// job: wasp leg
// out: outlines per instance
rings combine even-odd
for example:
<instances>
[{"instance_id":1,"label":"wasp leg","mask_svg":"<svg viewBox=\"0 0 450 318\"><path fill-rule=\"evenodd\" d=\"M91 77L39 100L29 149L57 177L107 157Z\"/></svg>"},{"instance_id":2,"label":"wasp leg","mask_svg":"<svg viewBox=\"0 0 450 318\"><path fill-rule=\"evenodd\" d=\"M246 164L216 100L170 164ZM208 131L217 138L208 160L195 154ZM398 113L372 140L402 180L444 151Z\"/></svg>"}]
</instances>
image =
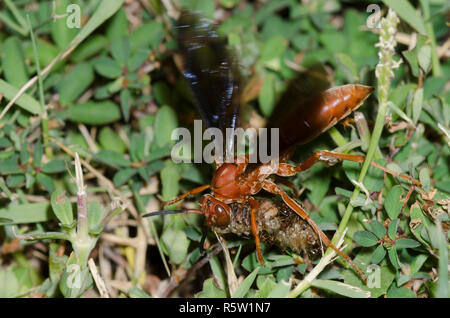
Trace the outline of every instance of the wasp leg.
<instances>
[{"instance_id":1,"label":"wasp leg","mask_svg":"<svg viewBox=\"0 0 450 318\"><path fill-rule=\"evenodd\" d=\"M360 155L356 155L344 154L323 150L314 153L303 162L295 166L283 163L280 164L276 175L283 176L292 176L299 172L303 171L308 169L318 162L331 162L339 160L346 160L359 163L363 163L365 160L365 156ZM371 160L371 165L386 172L398 178L404 179L419 187L422 187L421 183L415 179L409 176L403 175L382 166L372 161Z\"/></svg>"},{"instance_id":2,"label":"wasp leg","mask_svg":"<svg viewBox=\"0 0 450 318\"><path fill-rule=\"evenodd\" d=\"M259 205L257 201L253 198L251 196L249 200L251 207L250 215L251 227L252 233L255 239L256 248L257 254L258 259L261 264L264 265L264 260L262 255L260 242L258 226L257 226L255 214Z\"/></svg>"},{"instance_id":3,"label":"wasp leg","mask_svg":"<svg viewBox=\"0 0 450 318\"><path fill-rule=\"evenodd\" d=\"M169 201L166 201L162 203L162 207L173 204L184 199L185 198L190 195L194 195L202 192L210 188L210 185L204 185L193 189L188 192L173 199Z\"/></svg>"},{"instance_id":4,"label":"wasp leg","mask_svg":"<svg viewBox=\"0 0 450 318\"><path fill-rule=\"evenodd\" d=\"M331 247L334 251L344 258L347 262L351 264L352 266L362 278L366 282L366 277L356 264L353 261L353 260L342 252L334 245L317 225L310 217L308 213L296 202L285 193L281 188L271 181L266 179L263 186L264 190L277 195L280 195L285 203L303 219L308 222L311 226L316 232L321 240L327 247Z\"/></svg>"},{"instance_id":5,"label":"wasp leg","mask_svg":"<svg viewBox=\"0 0 450 318\"><path fill-rule=\"evenodd\" d=\"M295 185L295 184L277 175L274 175L275 179L274 180L278 183L280 183L286 186L292 190L296 199L299 198L299 197L303 191L298 189Z\"/></svg>"},{"instance_id":6,"label":"wasp leg","mask_svg":"<svg viewBox=\"0 0 450 318\"><path fill-rule=\"evenodd\" d=\"M200 253L203 257L203 255L207 253L206 252L204 245L207 237L207 232L205 231L202 236L200 242Z\"/></svg>"}]
</instances>

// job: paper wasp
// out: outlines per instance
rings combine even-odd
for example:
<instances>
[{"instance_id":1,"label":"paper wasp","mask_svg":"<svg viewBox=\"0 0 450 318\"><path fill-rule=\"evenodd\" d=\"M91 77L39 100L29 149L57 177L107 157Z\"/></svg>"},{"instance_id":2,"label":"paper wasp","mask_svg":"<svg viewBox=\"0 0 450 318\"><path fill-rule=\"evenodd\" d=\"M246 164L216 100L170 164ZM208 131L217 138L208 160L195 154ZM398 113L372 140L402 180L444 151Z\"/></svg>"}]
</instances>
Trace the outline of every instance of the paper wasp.
<instances>
[{"instance_id":1,"label":"paper wasp","mask_svg":"<svg viewBox=\"0 0 450 318\"><path fill-rule=\"evenodd\" d=\"M210 193L203 195L199 201L200 209L165 211L147 214L146 216L161 214L189 212L204 214L208 226L221 233L251 234L255 240L258 260L264 265L264 260L259 242L264 241L300 252L305 249L317 252L321 244L331 248L348 261L364 280L364 274L350 258L334 246L301 205L293 199L273 180L271 176L290 177L308 169L318 162L334 163L345 160L361 163L365 161L365 156L337 153L324 150L315 152L303 162L296 165L287 163L296 145L306 144L336 124L362 105L372 92L374 88L364 85L352 84L329 88L313 89L306 94L301 88L302 82L298 80L293 80L279 101L274 114L269 120L268 128L279 128L279 155L274 166L273 161L267 162L249 163L246 157L235 157L235 162L224 162L219 159L216 163L217 169L210 184L198 187L164 204L171 205L191 195L196 195L209 189ZM236 60L227 50L226 43L216 32L209 21L195 14L184 12L178 22L178 39L182 61L182 72L189 84L201 116L207 126L217 128L224 132L228 128L235 129L242 126L241 110L242 106L242 80ZM284 203L284 207L277 206L275 201L258 201L254 196L263 191L279 196ZM305 237L294 242L295 230L299 226L297 236L307 233ZM407 176L394 174L419 186L417 181ZM278 222L279 228L270 228L270 221ZM224 140L224 148L228 147L229 140Z\"/></svg>"}]
</instances>

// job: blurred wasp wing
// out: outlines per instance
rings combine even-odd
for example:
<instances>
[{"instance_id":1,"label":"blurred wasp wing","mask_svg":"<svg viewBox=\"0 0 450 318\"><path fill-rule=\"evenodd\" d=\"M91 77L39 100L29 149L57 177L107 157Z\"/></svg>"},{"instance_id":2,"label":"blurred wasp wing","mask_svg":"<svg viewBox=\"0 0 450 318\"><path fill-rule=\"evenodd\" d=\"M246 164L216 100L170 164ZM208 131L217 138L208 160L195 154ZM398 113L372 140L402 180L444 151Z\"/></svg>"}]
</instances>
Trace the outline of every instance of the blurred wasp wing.
<instances>
[{"instance_id":1,"label":"blurred wasp wing","mask_svg":"<svg viewBox=\"0 0 450 318\"><path fill-rule=\"evenodd\" d=\"M178 22L178 39L182 61L182 72L189 84L201 117L208 128L212 127L220 129L225 137L225 128L239 128L240 102L240 76L235 59L227 50L226 39L220 37L215 30L211 21L199 15L189 12L183 12Z\"/></svg>"}]
</instances>

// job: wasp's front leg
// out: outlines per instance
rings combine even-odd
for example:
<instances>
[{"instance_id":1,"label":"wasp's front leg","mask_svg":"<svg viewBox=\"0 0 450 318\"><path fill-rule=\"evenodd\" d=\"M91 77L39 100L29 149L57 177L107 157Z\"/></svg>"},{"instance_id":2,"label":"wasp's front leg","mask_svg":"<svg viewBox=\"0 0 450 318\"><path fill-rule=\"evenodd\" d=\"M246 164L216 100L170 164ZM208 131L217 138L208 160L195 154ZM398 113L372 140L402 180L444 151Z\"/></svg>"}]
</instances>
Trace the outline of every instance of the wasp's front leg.
<instances>
[{"instance_id":1,"label":"wasp's front leg","mask_svg":"<svg viewBox=\"0 0 450 318\"><path fill-rule=\"evenodd\" d=\"M194 195L202 192L210 188L210 185L204 185L193 189L192 190L177 197L171 200L163 202L162 205L162 207L173 204L182 200L190 195Z\"/></svg>"}]
</instances>

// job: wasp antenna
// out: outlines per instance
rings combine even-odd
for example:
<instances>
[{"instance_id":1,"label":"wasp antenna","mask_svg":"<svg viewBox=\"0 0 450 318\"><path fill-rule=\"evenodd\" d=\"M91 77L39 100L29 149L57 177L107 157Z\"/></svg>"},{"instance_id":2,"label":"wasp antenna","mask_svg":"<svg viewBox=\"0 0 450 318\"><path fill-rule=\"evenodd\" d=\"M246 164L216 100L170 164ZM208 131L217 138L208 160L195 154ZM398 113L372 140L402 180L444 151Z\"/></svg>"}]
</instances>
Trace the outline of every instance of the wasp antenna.
<instances>
[{"instance_id":1,"label":"wasp antenna","mask_svg":"<svg viewBox=\"0 0 450 318\"><path fill-rule=\"evenodd\" d=\"M151 217L161 215L176 214L180 214L184 212L183 210L165 210L161 211L158 211L145 214L141 217Z\"/></svg>"},{"instance_id":2,"label":"wasp antenna","mask_svg":"<svg viewBox=\"0 0 450 318\"><path fill-rule=\"evenodd\" d=\"M148 213L143 215L142 217L151 217L161 215L177 214L188 213L193 213L202 214L204 213L200 210L191 209L187 209L185 210L165 210L153 212Z\"/></svg>"}]
</instances>

